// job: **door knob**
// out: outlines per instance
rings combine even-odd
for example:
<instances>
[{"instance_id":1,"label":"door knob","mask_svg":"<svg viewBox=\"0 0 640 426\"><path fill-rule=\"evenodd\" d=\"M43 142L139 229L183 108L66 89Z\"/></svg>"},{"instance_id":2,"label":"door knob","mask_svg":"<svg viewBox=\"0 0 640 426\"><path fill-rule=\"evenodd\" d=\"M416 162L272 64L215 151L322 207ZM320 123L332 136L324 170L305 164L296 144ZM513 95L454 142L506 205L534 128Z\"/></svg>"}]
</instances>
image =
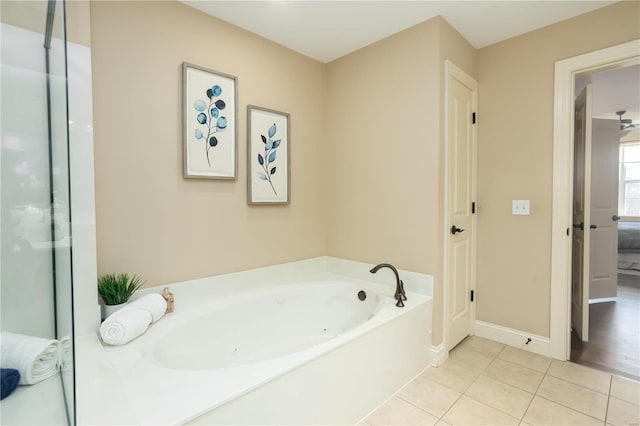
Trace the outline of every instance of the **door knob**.
<instances>
[{"instance_id":1,"label":"door knob","mask_svg":"<svg viewBox=\"0 0 640 426\"><path fill-rule=\"evenodd\" d=\"M457 233L464 232L464 229L459 228L454 225L451 228L451 234L454 235Z\"/></svg>"},{"instance_id":2,"label":"door knob","mask_svg":"<svg viewBox=\"0 0 640 426\"><path fill-rule=\"evenodd\" d=\"M614 221L618 221L620 220L620 216L614 214L612 217L613 222Z\"/></svg>"},{"instance_id":3,"label":"door knob","mask_svg":"<svg viewBox=\"0 0 640 426\"><path fill-rule=\"evenodd\" d=\"M591 226L590 224L590 229L597 229L597 225L592 224Z\"/></svg>"},{"instance_id":4,"label":"door knob","mask_svg":"<svg viewBox=\"0 0 640 426\"><path fill-rule=\"evenodd\" d=\"M575 224L571 225L575 228L578 228L582 230L584 230L584 223L582 222L579 224Z\"/></svg>"}]
</instances>

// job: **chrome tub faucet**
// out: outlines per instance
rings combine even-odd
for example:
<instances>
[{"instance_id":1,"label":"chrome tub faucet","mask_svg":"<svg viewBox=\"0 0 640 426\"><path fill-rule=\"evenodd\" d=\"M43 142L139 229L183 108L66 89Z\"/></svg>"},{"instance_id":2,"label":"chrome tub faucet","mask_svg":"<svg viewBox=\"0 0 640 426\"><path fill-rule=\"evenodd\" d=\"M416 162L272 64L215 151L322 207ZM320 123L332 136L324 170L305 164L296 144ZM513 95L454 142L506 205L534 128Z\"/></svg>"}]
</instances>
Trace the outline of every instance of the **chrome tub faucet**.
<instances>
[{"instance_id":1,"label":"chrome tub faucet","mask_svg":"<svg viewBox=\"0 0 640 426\"><path fill-rule=\"evenodd\" d=\"M392 270L395 275L396 281L396 289L394 297L397 301L396 306L399 307L404 307L403 301L407 300L405 293L403 282L399 277L399 274L397 270L393 265L387 263L383 263L377 265L369 271L371 273L375 273L379 270L383 268L388 268Z\"/></svg>"}]
</instances>

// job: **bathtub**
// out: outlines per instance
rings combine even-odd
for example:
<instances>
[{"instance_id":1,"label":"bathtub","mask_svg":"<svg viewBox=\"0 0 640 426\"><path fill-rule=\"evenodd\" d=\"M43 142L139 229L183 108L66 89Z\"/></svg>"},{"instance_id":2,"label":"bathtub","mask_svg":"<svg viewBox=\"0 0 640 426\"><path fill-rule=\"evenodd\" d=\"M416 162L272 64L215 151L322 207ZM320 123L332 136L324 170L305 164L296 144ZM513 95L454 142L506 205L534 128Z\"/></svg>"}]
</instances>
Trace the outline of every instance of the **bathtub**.
<instances>
[{"instance_id":1,"label":"bathtub","mask_svg":"<svg viewBox=\"0 0 640 426\"><path fill-rule=\"evenodd\" d=\"M252 292L242 297L231 298L225 305L215 308L205 306L184 317L175 327L145 349L145 358L163 367L181 370L214 370L261 362L321 345L350 331L369 320L384 307L385 300L377 293L351 282L339 281L317 281ZM195 351L193 342L199 342Z\"/></svg>"},{"instance_id":2,"label":"bathtub","mask_svg":"<svg viewBox=\"0 0 640 426\"><path fill-rule=\"evenodd\" d=\"M122 347L99 346L100 367L129 405L120 419L108 419L110 423L167 424L355 424L426 367L429 363L431 311L428 277L401 271L408 297L404 308L396 308L393 296L395 285L392 274L368 274L371 265L331 258L321 258L241 273L173 285L171 289L176 298L176 311L152 325L144 335ZM104 423L107 419L83 409L88 418L78 417L81 423Z\"/></svg>"}]
</instances>

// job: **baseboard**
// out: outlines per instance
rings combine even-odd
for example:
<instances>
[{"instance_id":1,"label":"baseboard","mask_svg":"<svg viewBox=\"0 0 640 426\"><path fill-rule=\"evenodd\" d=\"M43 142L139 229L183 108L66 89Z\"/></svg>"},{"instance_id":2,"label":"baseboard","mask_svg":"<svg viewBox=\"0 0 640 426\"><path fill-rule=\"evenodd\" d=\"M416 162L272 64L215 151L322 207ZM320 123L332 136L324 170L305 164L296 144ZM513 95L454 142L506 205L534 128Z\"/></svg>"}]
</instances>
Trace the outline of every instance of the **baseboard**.
<instances>
[{"instance_id":1,"label":"baseboard","mask_svg":"<svg viewBox=\"0 0 640 426\"><path fill-rule=\"evenodd\" d=\"M513 329L490 323L476 320L475 325L475 334L476 336L485 338L514 347L525 350L552 358L551 351L550 339L546 337L524 332L524 331ZM531 339L528 344L528 339Z\"/></svg>"},{"instance_id":2,"label":"baseboard","mask_svg":"<svg viewBox=\"0 0 640 426\"><path fill-rule=\"evenodd\" d=\"M589 304L593 304L609 302L617 302L618 298L616 297L606 297L604 298L599 298L589 299Z\"/></svg>"},{"instance_id":3,"label":"baseboard","mask_svg":"<svg viewBox=\"0 0 640 426\"><path fill-rule=\"evenodd\" d=\"M438 345L432 345L431 348L430 354L431 366L437 367L441 365L446 361L448 354L446 350L445 351L445 346L444 342Z\"/></svg>"}]
</instances>

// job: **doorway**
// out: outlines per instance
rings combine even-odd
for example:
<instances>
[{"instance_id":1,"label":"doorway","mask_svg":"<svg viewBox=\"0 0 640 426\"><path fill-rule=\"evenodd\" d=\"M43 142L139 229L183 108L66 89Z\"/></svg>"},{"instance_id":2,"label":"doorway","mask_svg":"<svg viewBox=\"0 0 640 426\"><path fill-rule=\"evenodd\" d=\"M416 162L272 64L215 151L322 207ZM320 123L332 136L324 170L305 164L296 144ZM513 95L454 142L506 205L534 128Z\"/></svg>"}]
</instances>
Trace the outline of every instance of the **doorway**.
<instances>
[{"instance_id":1,"label":"doorway","mask_svg":"<svg viewBox=\"0 0 640 426\"><path fill-rule=\"evenodd\" d=\"M571 267L573 164L574 85L576 76L587 71L620 68L635 63L640 63L640 39L563 60L556 62L554 77L555 84L553 154L553 196L551 271L551 288L550 343L549 352L554 358L565 360L570 359Z\"/></svg>"},{"instance_id":2,"label":"doorway","mask_svg":"<svg viewBox=\"0 0 640 426\"><path fill-rule=\"evenodd\" d=\"M571 361L638 380L640 376L640 126L640 65L632 64L621 68L591 71L577 76L575 80L575 93L581 94L576 98L574 162L572 278L571 335Z\"/></svg>"}]
</instances>

